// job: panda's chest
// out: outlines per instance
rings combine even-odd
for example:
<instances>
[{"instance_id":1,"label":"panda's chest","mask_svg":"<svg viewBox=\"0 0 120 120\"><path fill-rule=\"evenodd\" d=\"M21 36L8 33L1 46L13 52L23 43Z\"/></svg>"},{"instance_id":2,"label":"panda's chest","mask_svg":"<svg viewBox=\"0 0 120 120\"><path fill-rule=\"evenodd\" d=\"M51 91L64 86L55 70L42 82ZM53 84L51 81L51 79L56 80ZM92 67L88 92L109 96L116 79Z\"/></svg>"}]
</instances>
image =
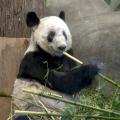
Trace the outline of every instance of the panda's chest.
<instances>
[{"instance_id":1,"label":"panda's chest","mask_svg":"<svg viewBox=\"0 0 120 120\"><path fill-rule=\"evenodd\" d=\"M52 57L46 57L48 58L44 57L40 59L42 60L41 61L46 63L47 64L49 69L55 69L59 71L63 71L64 69L63 62L63 58L61 57L62 58Z\"/></svg>"},{"instance_id":2,"label":"panda's chest","mask_svg":"<svg viewBox=\"0 0 120 120\"><path fill-rule=\"evenodd\" d=\"M47 64L48 68L50 69L54 69L55 71L55 69L59 71L63 71L64 69L63 63L64 61L64 56L60 57L55 56L51 56L51 55L47 53L42 50L38 51L40 52L35 52L34 57L38 59L40 61L46 64Z\"/></svg>"}]
</instances>

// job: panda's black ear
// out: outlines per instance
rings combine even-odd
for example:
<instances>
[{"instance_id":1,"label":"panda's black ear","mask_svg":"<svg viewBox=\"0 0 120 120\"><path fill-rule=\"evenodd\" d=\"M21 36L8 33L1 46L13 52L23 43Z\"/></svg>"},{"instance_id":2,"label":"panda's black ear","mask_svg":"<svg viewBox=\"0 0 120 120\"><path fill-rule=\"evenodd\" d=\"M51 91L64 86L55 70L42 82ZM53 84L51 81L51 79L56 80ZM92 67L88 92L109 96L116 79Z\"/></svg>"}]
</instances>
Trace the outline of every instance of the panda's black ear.
<instances>
[{"instance_id":1,"label":"panda's black ear","mask_svg":"<svg viewBox=\"0 0 120 120\"><path fill-rule=\"evenodd\" d=\"M35 12L28 12L26 16L26 23L28 27L33 27L39 24L40 22L40 21Z\"/></svg>"},{"instance_id":2,"label":"panda's black ear","mask_svg":"<svg viewBox=\"0 0 120 120\"><path fill-rule=\"evenodd\" d=\"M63 20L65 21L65 13L66 12L62 11L59 13L59 17Z\"/></svg>"}]
</instances>

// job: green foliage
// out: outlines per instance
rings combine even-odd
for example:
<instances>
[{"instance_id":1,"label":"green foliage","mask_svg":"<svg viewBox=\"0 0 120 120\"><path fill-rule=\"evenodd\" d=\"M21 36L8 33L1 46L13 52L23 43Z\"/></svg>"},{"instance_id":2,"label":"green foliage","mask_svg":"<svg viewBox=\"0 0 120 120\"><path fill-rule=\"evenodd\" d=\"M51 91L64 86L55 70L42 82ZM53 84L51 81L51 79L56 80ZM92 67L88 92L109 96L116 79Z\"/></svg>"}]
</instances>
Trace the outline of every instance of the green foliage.
<instances>
[{"instance_id":1,"label":"green foliage","mask_svg":"<svg viewBox=\"0 0 120 120\"><path fill-rule=\"evenodd\" d=\"M106 110L111 110L115 111L120 112L120 94L118 90L116 90L114 94L108 97L107 97L103 94L101 90L95 90L89 89L85 89L80 95L80 103L91 106L98 108L102 108ZM111 117L118 118L118 120L120 119L120 115L119 117L115 115L103 112L97 111L84 107L78 106L80 107L76 106L69 106L68 108L64 110L62 120L91 120L96 120L96 118L86 118L86 117L84 118L72 117L72 119L70 117L70 115L77 115L90 116L88 115L95 116L100 116Z\"/></svg>"},{"instance_id":2,"label":"green foliage","mask_svg":"<svg viewBox=\"0 0 120 120\"><path fill-rule=\"evenodd\" d=\"M111 2L111 0L105 0L105 3L106 1L109 5Z\"/></svg>"},{"instance_id":3,"label":"green foliage","mask_svg":"<svg viewBox=\"0 0 120 120\"><path fill-rule=\"evenodd\" d=\"M120 10L120 0L105 0L105 2L106 2L110 5L112 9L116 11L119 10Z\"/></svg>"}]
</instances>

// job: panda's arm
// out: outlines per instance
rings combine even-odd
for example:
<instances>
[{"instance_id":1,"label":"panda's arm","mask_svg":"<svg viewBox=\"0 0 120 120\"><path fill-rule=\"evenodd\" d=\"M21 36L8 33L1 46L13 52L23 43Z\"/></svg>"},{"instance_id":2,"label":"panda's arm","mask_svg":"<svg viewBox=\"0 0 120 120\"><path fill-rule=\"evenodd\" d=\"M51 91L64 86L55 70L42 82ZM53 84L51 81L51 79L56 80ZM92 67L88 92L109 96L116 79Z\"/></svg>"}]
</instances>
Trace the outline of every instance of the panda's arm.
<instances>
[{"instance_id":1,"label":"panda's arm","mask_svg":"<svg viewBox=\"0 0 120 120\"><path fill-rule=\"evenodd\" d=\"M47 71L47 66L45 62L40 60L40 59L37 54L37 52L30 52L26 54L22 60L21 64L20 65L19 72L17 78L25 78L30 80L34 80L33 79L38 81L43 82L42 85L43 83L44 85L44 81L42 81L48 70Z\"/></svg>"},{"instance_id":2,"label":"panda's arm","mask_svg":"<svg viewBox=\"0 0 120 120\"><path fill-rule=\"evenodd\" d=\"M54 70L49 72L49 76L48 81L52 84L52 88L59 91L63 92L67 94L72 94L78 92L82 89L91 84L98 72L98 70L97 66L89 64L87 65L83 65L79 67L78 67L75 69L65 73L66 72L59 72Z\"/></svg>"}]
</instances>

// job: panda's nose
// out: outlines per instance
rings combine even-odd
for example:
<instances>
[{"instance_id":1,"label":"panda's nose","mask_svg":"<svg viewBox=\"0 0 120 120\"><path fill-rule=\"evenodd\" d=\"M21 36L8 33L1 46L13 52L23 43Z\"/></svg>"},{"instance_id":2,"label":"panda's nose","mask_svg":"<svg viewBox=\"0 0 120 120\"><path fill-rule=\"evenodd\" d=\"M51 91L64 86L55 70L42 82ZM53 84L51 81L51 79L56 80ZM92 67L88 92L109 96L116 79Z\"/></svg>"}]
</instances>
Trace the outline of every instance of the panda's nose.
<instances>
[{"instance_id":1,"label":"panda's nose","mask_svg":"<svg viewBox=\"0 0 120 120\"><path fill-rule=\"evenodd\" d=\"M63 51L67 48L66 47L64 44L63 46L59 46L58 49L62 51Z\"/></svg>"}]
</instances>

